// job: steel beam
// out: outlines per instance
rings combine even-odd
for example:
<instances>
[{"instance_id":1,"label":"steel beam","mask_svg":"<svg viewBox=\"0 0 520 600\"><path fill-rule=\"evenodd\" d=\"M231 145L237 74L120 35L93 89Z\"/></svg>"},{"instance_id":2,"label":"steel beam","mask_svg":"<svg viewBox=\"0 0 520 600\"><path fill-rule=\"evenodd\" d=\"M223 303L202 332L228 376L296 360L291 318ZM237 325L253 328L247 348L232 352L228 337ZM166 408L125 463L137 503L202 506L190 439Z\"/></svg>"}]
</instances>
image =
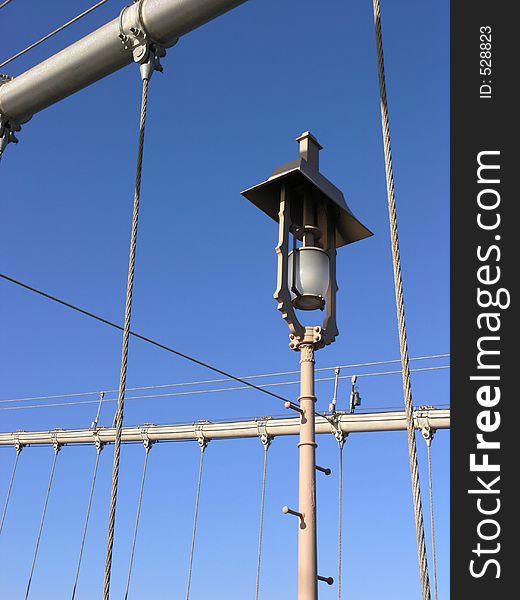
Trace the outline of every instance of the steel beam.
<instances>
[{"instance_id":1,"label":"steel beam","mask_svg":"<svg viewBox=\"0 0 520 600\"><path fill-rule=\"evenodd\" d=\"M299 435L300 431L300 418L290 418L274 419L266 418L245 421L213 423L204 421L191 424L173 425L145 425L138 427L127 427L123 429L122 439L123 443L140 442L148 438L151 442L169 441L197 441L201 434L208 440L237 439L259 437L260 432L273 437ZM30 432L22 431L0 434L0 446L30 446L59 444L66 445L95 444L96 442L113 443L115 436L115 428L99 428L95 430L64 430L60 429L43 432ZM337 425L345 434L356 433L402 431L406 430L406 416L404 412L381 412L361 414L338 414ZM423 409L414 411L415 428L420 429L428 425L433 430L450 429L450 410ZM333 434L334 429L327 417L316 415L316 434Z\"/></svg>"},{"instance_id":2,"label":"steel beam","mask_svg":"<svg viewBox=\"0 0 520 600\"><path fill-rule=\"evenodd\" d=\"M131 27L143 26L149 39L167 48L175 44L178 38L245 2L247 0L142 0L124 10L123 19L117 18L48 59L17 77L0 85L0 113L4 119L23 124L35 114L129 64L133 61L132 51L125 48L119 36L120 32L128 33Z\"/></svg>"}]
</instances>

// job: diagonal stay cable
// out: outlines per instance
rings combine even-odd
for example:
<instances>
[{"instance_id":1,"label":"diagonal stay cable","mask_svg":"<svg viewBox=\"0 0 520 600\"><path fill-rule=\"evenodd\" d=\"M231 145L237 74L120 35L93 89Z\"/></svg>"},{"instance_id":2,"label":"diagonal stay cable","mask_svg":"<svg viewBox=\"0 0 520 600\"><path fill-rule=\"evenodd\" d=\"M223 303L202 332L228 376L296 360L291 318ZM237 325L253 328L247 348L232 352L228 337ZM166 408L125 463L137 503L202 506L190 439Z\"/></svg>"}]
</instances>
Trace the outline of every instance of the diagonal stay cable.
<instances>
[{"instance_id":1,"label":"diagonal stay cable","mask_svg":"<svg viewBox=\"0 0 520 600\"><path fill-rule=\"evenodd\" d=\"M422 594L422 600L431 600L431 589L429 577L422 505L415 433L413 418L413 407L404 299L398 229L395 193L386 84L380 4L380 0L373 0L374 24L375 31L380 98L380 104L386 178L388 207L390 226L391 244L397 319L402 369L403 391L405 408L407 419L407 434L409 461L412 489L412 496L415 522L418 563Z\"/></svg>"},{"instance_id":2,"label":"diagonal stay cable","mask_svg":"<svg viewBox=\"0 0 520 600\"><path fill-rule=\"evenodd\" d=\"M169 352L232 380L236 381L251 388L269 395L284 402L288 400L281 396L249 382L242 378L238 377L193 357L172 348L136 332L130 331L129 335ZM0 273L0 278L10 282L59 304L121 331L125 331L123 327L115 323L93 313L58 298L4 274Z\"/></svg>"},{"instance_id":3,"label":"diagonal stay cable","mask_svg":"<svg viewBox=\"0 0 520 600\"><path fill-rule=\"evenodd\" d=\"M62 31L82 18L95 10L107 2L109 0L101 0L83 12L46 35L1 63L0 64L0 68L1 68L15 60ZM3 3L0 8L2 8L8 3Z\"/></svg>"}]
</instances>

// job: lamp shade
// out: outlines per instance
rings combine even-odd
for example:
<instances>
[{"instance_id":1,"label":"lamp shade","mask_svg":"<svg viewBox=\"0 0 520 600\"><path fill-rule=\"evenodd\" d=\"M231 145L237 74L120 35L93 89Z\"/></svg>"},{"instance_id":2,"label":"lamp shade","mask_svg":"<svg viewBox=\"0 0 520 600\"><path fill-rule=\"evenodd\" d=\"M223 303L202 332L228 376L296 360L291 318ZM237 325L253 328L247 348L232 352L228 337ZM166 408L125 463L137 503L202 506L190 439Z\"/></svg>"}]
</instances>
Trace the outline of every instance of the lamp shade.
<instances>
[{"instance_id":1,"label":"lamp shade","mask_svg":"<svg viewBox=\"0 0 520 600\"><path fill-rule=\"evenodd\" d=\"M288 264L289 286L291 290L291 299L294 307L301 310L312 310L323 309L325 302L325 298L330 282L330 275L329 256L323 249L315 247L302 247L291 252L288 257Z\"/></svg>"}]
</instances>

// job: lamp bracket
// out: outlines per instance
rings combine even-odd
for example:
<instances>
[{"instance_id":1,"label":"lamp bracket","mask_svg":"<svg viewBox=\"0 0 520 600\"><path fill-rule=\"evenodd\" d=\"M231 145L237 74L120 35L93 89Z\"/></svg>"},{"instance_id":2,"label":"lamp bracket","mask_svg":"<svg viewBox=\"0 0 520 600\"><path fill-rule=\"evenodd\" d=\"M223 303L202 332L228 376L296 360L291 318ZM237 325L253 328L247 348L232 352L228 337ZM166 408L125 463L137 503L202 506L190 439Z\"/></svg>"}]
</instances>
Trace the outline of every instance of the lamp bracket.
<instances>
[{"instance_id":1,"label":"lamp bracket","mask_svg":"<svg viewBox=\"0 0 520 600\"><path fill-rule=\"evenodd\" d=\"M278 258L277 288L274 294L274 298L278 303L278 309L281 313L283 319L287 322L291 335L296 339L303 339L305 333L305 329L301 324L296 316L290 293L290 288L288 280L289 235L292 227L290 205L290 198L287 193L286 186L282 185L280 193L279 226L279 240L275 250Z\"/></svg>"},{"instance_id":2,"label":"lamp bracket","mask_svg":"<svg viewBox=\"0 0 520 600\"><path fill-rule=\"evenodd\" d=\"M303 336L297 336L294 334L290 334L290 340L289 347L296 351L300 351L302 346L312 346L314 351L320 349L325 345L323 342L323 331L322 327L317 326L315 327L305 327Z\"/></svg>"}]
</instances>

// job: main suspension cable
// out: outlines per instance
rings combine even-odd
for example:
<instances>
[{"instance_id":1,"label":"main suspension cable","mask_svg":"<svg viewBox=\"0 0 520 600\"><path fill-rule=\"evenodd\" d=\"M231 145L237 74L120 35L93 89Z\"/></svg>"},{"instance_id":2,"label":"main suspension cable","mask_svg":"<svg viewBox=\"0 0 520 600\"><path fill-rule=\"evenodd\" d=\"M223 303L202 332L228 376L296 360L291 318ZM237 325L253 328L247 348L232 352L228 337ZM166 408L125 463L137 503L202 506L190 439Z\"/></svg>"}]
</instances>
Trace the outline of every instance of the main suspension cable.
<instances>
[{"instance_id":1,"label":"main suspension cable","mask_svg":"<svg viewBox=\"0 0 520 600\"><path fill-rule=\"evenodd\" d=\"M129 335L148 343L205 368L221 375L250 387L282 401L286 402L287 399L244 380L216 367L195 358L135 332L130 331ZM0 272L0 278L8 281L66 307L121 331L125 328L106 319L60 299L19 281Z\"/></svg>"},{"instance_id":2,"label":"main suspension cable","mask_svg":"<svg viewBox=\"0 0 520 600\"><path fill-rule=\"evenodd\" d=\"M106 3L109 0L100 0L100 1L75 17L49 33L43 37L17 53L1 63L0 64L0 69L38 46L57 34ZM12 0L8 0L1 5L0 8L1 9Z\"/></svg>"},{"instance_id":3,"label":"main suspension cable","mask_svg":"<svg viewBox=\"0 0 520 600\"><path fill-rule=\"evenodd\" d=\"M422 595L423 600L430 600L431 594L428 570L426 544L425 538L416 443L413 415L413 408L405 314L398 231L392 158L385 75L380 6L380 0L373 0L374 20L377 54L381 117L383 138L390 229L398 328L400 347L405 410L407 418L407 435L416 533L416 538Z\"/></svg>"}]
</instances>

